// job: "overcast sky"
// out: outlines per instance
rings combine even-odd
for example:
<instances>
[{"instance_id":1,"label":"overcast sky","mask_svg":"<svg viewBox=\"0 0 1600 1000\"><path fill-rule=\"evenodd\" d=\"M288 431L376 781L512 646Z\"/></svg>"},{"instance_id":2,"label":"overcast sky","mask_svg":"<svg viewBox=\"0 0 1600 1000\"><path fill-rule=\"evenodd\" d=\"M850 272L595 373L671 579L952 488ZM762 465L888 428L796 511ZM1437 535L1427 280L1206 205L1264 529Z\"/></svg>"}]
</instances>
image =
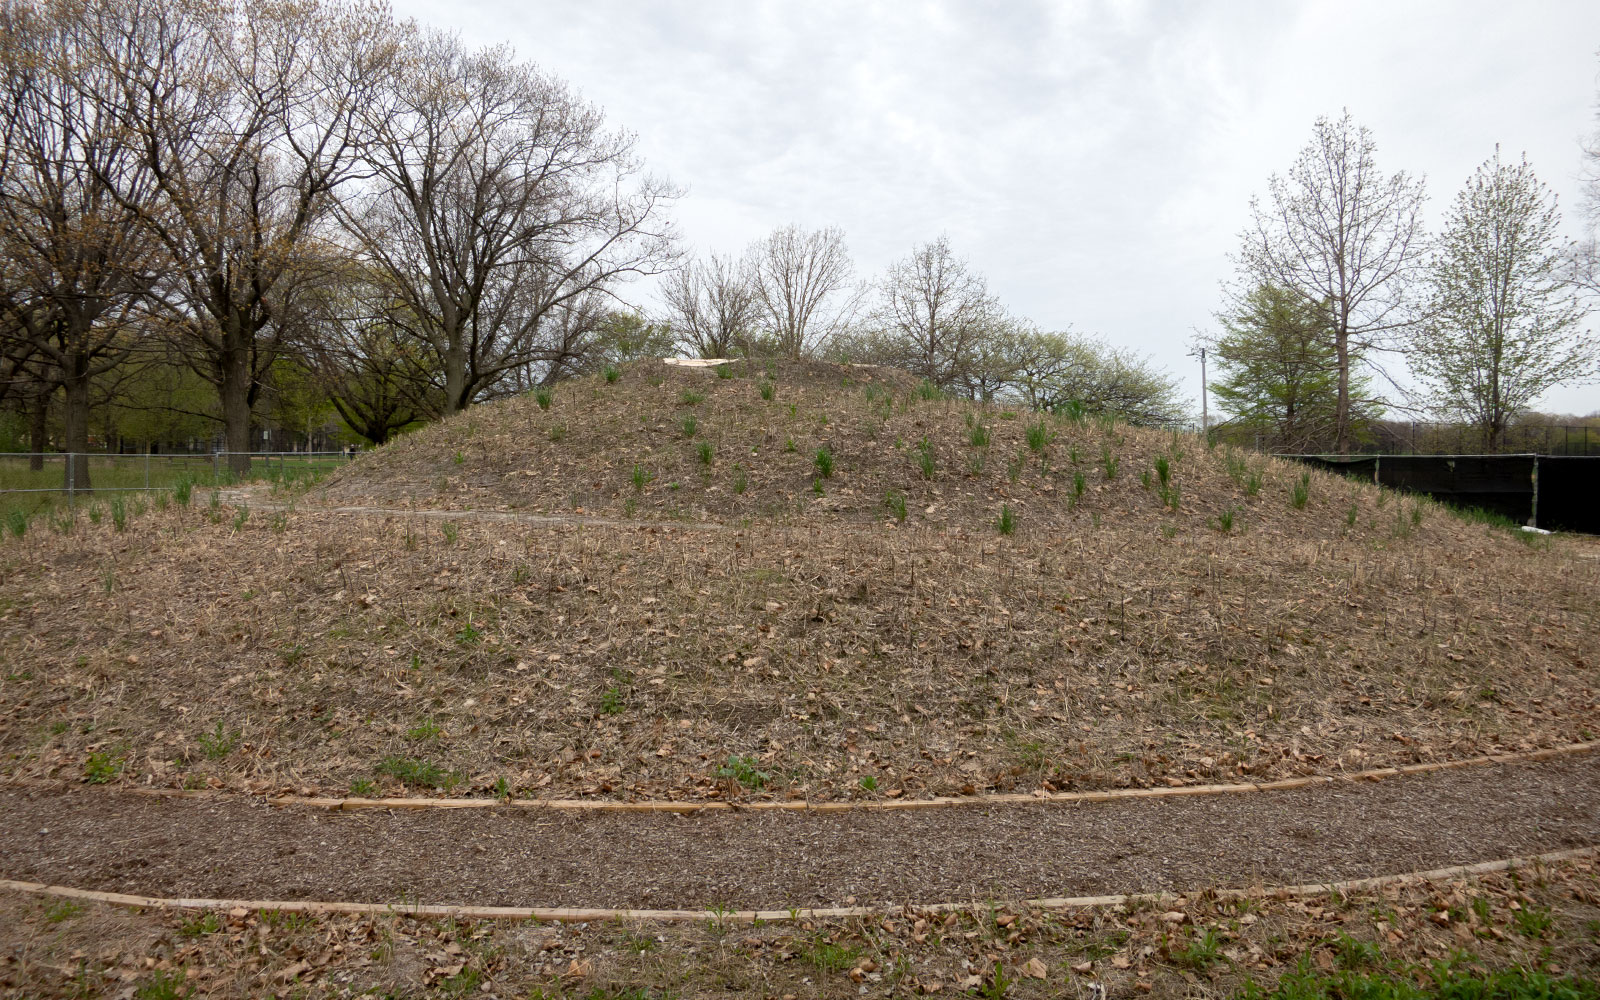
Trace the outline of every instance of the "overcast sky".
<instances>
[{"instance_id":1,"label":"overcast sky","mask_svg":"<svg viewBox=\"0 0 1600 1000\"><path fill-rule=\"evenodd\" d=\"M1570 234L1581 233L1581 140L1595 132L1600 66L1600 1L1352 0L1309 2L924 3L451 0L395 0L398 13L484 43L506 42L604 108L611 122L635 132L648 165L688 189L674 216L695 251L736 252L782 223L843 227L858 269L869 278L920 243L945 233L1012 311L1048 329L1070 328L1134 347L1180 375L1198 400L1198 365L1184 356L1194 328L1209 328L1252 193L1264 193L1269 174L1288 170L1318 115L1337 116L1345 107L1375 134L1380 169L1426 175L1431 225L1498 141L1512 161L1522 152L1559 197ZM1600 410L1600 387L1553 391L1544 408L1581 414Z\"/></svg>"}]
</instances>

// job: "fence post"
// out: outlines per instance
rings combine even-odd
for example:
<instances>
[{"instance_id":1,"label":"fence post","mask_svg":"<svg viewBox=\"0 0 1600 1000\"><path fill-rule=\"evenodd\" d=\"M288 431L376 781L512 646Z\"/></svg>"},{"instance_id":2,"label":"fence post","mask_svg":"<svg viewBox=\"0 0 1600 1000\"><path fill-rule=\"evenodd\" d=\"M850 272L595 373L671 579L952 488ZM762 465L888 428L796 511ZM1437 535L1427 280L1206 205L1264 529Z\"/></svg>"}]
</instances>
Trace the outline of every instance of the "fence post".
<instances>
[{"instance_id":1,"label":"fence post","mask_svg":"<svg viewBox=\"0 0 1600 1000\"><path fill-rule=\"evenodd\" d=\"M66 457L67 465L67 487L69 502L69 510L75 506L75 457L73 453L68 453Z\"/></svg>"},{"instance_id":2,"label":"fence post","mask_svg":"<svg viewBox=\"0 0 1600 1000\"><path fill-rule=\"evenodd\" d=\"M1531 514L1530 523L1532 527L1538 528L1539 473L1539 455L1534 453L1533 460Z\"/></svg>"},{"instance_id":3,"label":"fence post","mask_svg":"<svg viewBox=\"0 0 1600 1000\"><path fill-rule=\"evenodd\" d=\"M215 486L219 481L219 458L221 452L213 451L213 480L212 485Z\"/></svg>"},{"instance_id":4,"label":"fence post","mask_svg":"<svg viewBox=\"0 0 1600 1000\"><path fill-rule=\"evenodd\" d=\"M150 488L150 457L149 446L147 443L147 449L144 458L144 488L147 492Z\"/></svg>"}]
</instances>

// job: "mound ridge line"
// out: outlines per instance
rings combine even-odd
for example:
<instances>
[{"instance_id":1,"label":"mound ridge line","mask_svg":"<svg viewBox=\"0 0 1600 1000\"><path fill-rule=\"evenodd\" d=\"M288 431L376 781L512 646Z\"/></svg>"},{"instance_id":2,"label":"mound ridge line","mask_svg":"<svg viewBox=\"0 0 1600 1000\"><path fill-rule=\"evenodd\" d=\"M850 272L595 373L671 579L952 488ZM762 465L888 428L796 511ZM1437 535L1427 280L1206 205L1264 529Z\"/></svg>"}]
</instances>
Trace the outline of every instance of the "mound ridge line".
<instances>
[{"instance_id":1,"label":"mound ridge line","mask_svg":"<svg viewBox=\"0 0 1600 1000\"><path fill-rule=\"evenodd\" d=\"M332 810L389 809L431 809L450 810L504 808L631 813L677 813L763 811L821 812L888 811L1037 804L1064 804L1205 795L1245 794L1368 781L1473 767L1543 761L1600 749L1600 739L1535 750L1366 770L1342 774L1306 776L1259 783L1214 784L1074 792L1011 793L919 799L854 800L817 802L806 800L738 802L706 801L624 801L599 799L381 798L298 796L264 796L211 789L189 790L134 786L113 788L117 792L163 798L260 797L266 804L284 807L302 806ZM11 787L75 787L73 782L26 779L3 783Z\"/></svg>"},{"instance_id":2,"label":"mound ridge line","mask_svg":"<svg viewBox=\"0 0 1600 1000\"><path fill-rule=\"evenodd\" d=\"M115 905L156 909L237 909L328 914L386 914L463 919L527 919L563 922L589 922L615 920L678 922L712 919L741 923L889 916L907 913L934 913L966 910L980 904L975 901L875 907L796 908L729 911L681 909L622 909L555 907L460 906L417 904L385 904L330 901L290 901L156 897L80 889L0 878L0 889ZM1020 905L1049 910L1107 907L1140 902L1169 902L1203 895L1219 900L1308 898L1334 893L1360 892L1390 886L1460 878L1600 856L1600 845L1463 865L1332 882L1249 889L1225 888L1182 893L1160 892L1077 897L1051 897L1019 901Z\"/></svg>"}]
</instances>

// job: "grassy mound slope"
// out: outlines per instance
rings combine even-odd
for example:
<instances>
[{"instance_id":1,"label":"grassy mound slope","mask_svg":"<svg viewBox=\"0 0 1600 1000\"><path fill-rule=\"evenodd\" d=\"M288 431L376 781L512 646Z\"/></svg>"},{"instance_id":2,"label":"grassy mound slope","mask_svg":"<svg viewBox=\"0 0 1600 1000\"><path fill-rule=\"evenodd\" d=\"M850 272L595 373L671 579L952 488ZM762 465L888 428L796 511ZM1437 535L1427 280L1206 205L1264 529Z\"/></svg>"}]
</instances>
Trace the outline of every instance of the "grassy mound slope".
<instances>
[{"instance_id":1,"label":"grassy mound slope","mask_svg":"<svg viewBox=\"0 0 1600 1000\"><path fill-rule=\"evenodd\" d=\"M1209 450L1195 437L922 398L901 374L826 366L780 367L741 378L648 365L559 387L546 411L533 396L468 412L368 456L284 513L206 505L143 515L125 533L81 519L70 535L38 530L0 546L0 759L7 774L258 788L649 797L877 797L1252 779L1450 758L1589 738L1600 731L1596 691L1600 560L1590 539L1522 541L1411 498L1271 460ZM524 523L467 511L498 507L574 517ZM390 515L339 515L327 507L360 503L416 509ZM825 478L815 456L825 446L834 464Z\"/></svg>"},{"instance_id":2,"label":"grassy mound slope","mask_svg":"<svg viewBox=\"0 0 1600 1000\"><path fill-rule=\"evenodd\" d=\"M913 520L976 530L996 523L1003 507L1012 507L1015 523L1039 530L1071 530L1098 517L1143 518L1151 529L1237 516L1278 523L1288 516L1252 501L1267 486L1282 494L1304 470L1207 450L1195 439L1088 418L1073 419L928 397L931 390L899 370L806 362L732 363L722 373L655 362L628 367L612 383L597 375L558 386L543 400L531 393L442 421L367 455L330 478L321 494L328 502L428 509L491 509L632 519L783 523L891 520L904 513ZM1324 502L1294 518L1294 535L1340 537L1348 509L1328 503L1329 493L1354 503L1363 493L1323 477L1317 486ZM1392 507L1379 530L1394 528Z\"/></svg>"}]
</instances>

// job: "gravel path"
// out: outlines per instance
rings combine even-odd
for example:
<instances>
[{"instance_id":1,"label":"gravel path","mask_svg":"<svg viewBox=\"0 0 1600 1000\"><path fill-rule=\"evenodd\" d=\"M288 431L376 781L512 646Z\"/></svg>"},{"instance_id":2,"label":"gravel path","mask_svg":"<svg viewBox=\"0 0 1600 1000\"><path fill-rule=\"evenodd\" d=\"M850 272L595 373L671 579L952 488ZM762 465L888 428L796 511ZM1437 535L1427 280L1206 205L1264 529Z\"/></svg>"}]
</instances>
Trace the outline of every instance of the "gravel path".
<instances>
[{"instance_id":1,"label":"gravel path","mask_svg":"<svg viewBox=\"0 0 1600 1000\"><path fill-rule=\"evenodd\" d=\"M249 799L158 799L98 789L0 791L0 877L153 895L493 905L688 908L917 903L1319 882L1439 867L1600 844L1600 754L1585 753L1550 762L1483 766L1386 780L1275 792L1049 806L967 807L905 812L650 814L577 814L518 809L331 812L307 807L272 807Z\"/></svg>"}]
</instances>

